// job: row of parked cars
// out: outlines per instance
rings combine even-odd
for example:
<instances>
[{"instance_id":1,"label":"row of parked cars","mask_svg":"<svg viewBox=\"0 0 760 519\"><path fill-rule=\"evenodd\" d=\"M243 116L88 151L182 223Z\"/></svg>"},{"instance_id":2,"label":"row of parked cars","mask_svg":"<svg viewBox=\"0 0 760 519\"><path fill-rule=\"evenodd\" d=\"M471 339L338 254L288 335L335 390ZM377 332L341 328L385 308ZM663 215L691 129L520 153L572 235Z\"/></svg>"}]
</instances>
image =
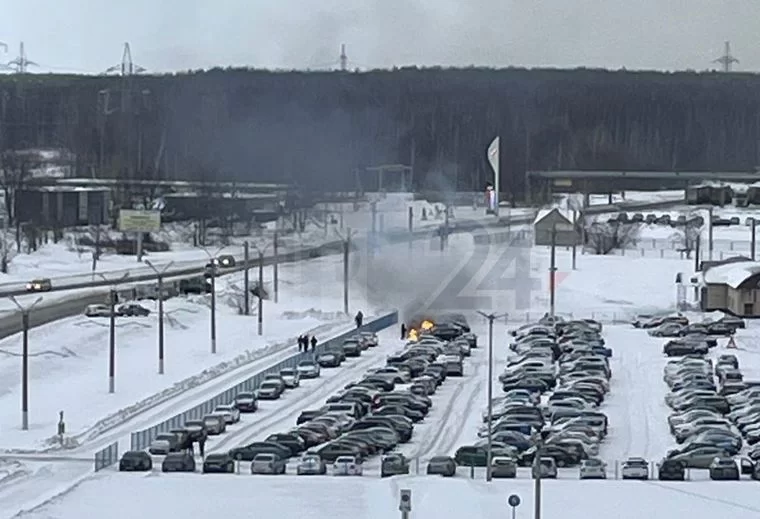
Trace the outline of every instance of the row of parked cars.
<instances>
[{"instance_id":1,"label":"row of parked cars","mask_svg":"<svg viewBox=\"0 0 760 519\"><path fill-rule=\"evenodd\" d=\"M602 324L592 320L565 321L561 318L546 316L537 323L526 325L512 332L514 342L509 346L513 352L499 378L504 394L492 402L491 423L487 411L483 415L484 424L478 432L481 441L458 449L454 458L458 465L485 467L488 463L487 440L489 428L492 436L491 474L497 478L515 478L518 466L532 466L534 476L555 478L559 467L580 466L580 478L606 478L606 464L598 458L599 448L608 431L608 418L599 408L609 391L612 373L609 362L612 352L602 337Z\"/></svg>"},{"instance_id":2,"label":"row of parked cars","mask_svg":"<svg viewBox=\"0 0 760 519\"><path fill-rule=\"evenodd\" d=\"M411 440L414 424L424 419L433 404L430 397L449 375L462 375L461 363L477 344L477 337L468 333L469 328L466 324L456 327L457 337L452 341L445 340L452 334L452 326L439 325L419 335L417 340L408 342L404 349L389 356L386 366L368 371L363 378L349 384L340 392L328 398L323 407L302 411L296 421L296 427L289 432L273 434L262 442L256 442L230 453L234 459L251 459L251 473L284 474L290 458L297 457L296 471L297 475L324 475L330 472L334 475L362 476L364 460L372 456L383 455L381 462L381 477L409 473L409 462L403 454L393 451L396 447ZM455 355L460 366L453 370L447 359Z\"/></svg>"},{"instance_id":3,"label":"row of parked cars","mask_svg":"<svg viewBox=\"0 0 760 519\"><path fill-rule=\"evenodd\" d=\"M744 319L728 316L715 321L704 321L700 323L690 323L687 317L680 314L674 315L648 316L639 316L632 322L635 327L646 330L651 337L671 338L663 346L663 353L669 357L677 357L687 355L703 356L718 345L718 338L733 336L737 330L746 327Z\"/></svg>"},{"instance_id":4,"label":"row of parked cars","mask_svg":"<svg viewBox=\"0 0 760 519\"><path fill-rule=\"evenodd\" d=\"M659 465L659 480L685 480L687 469L707 469L712 480L738 480L742 474L749 474L754 479L760 479L760 465L756 466L760 453L760 446L750 451L748 457L739 457L746 444L742 436L745 431L750 434L758 417L758 408L752 409L753 384L746 382L740 369L738 358L732 354L722 354L714 361L706 356L706 351L684 353L678 358L668 362L664 368L663 378L669 389L664 401L673 411L668 420L670 430L679 446L669 451ZM760 391L759 382L753 391Z\"/></svg>"},{"instance_id":5,"label":"row of parked cars","mask_svg":"<svg viewBox=\"0 0 760 519\"><path fill-rule=\"evenodd\" d=\"M150 315L150 310L139 304L140 303L130 302L117 306L114 310L114 317L145 317ZM110 305L104 304L93 304L85 306L84 315L87 317L111 317L111 309Z\"/></svg>"},{"instance_id":6,"label":"row of parked cars","mask_svg":"<svg viewBox=\"0 0 760 519\"><path fill-rule=\"evenodd\" d=\"M129 451L122 456L119 466L120 471L142 471L153 470L152 456L165 456L162 461L162 470L168 472L174 471L195 472L196 462L193 453L193 444L203 442L210 436L222 435L229 426L239 422L242 414L256 413L259 400L277 400L289 389L299 387L302 380L320 378L322 366L315 360L305 359L293 368L285 368L275 373L267 374L256 390L239 392L230 403L218 406L213 412L199 419L186 421L182 427L159 433L151 442L147 451ZM245 449L233 449L226 453L216 453L207 455L203 461L202 468L203 473L222 472L231 472L235 470L235 461L253 457L247 455ZM378 345L377 335L370 332L361 332L345 341L350 349L354 343L359 343L361 351Z\"/></svg>"},{"instance_id":7,"label":"row of parked cars","mask_svg":"<svg viewBox=\"0 0 760 519\"><path fill-rule=\"evenodd\" d=\"M705 222L703 217L699 215L692 215L687 217L686 215L679 215L676 219L672 218L670 214L663 214L659 215L652 213L645 215L642 213L635 213L629 216L628 213L622 212L617 215L608 219L608 223L623 223L655 225L659 225L675 227L680 227L687 226L702 227ZM738 217L735 224L739 224Z\"/></svg>"}]
</instances>

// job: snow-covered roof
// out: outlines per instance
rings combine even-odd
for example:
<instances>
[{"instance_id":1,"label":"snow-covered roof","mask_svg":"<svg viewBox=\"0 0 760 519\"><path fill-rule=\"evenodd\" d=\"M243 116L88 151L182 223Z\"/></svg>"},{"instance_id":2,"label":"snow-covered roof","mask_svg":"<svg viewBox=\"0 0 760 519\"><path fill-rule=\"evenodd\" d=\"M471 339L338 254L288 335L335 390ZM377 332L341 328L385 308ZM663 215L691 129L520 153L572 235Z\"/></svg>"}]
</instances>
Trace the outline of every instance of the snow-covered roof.
<instances>
[{"instance_id":1,"label":"snow-covered roof","mask_svg":"<svg viewBox=\"0 0 760 519\"><path fill-rule=\"evenodd\" d=\"M737 289L744 281L753 276L760 273L760 262L746 261L719 265L711 268L704 273L704 281L708 284L724 284Z\"/></svg>"},{"instance_id":2,"label":"snow-covered roof","mask_svg":"<svg viewBox=\"0 0 760 519\"><path fill-rule=\"evenodd\" d=\"M572 213L557 206L543 209L539 210L533 223L534 225L541 221L545 218L551 213L555 211L558 213L568 221L572 223L573 221Z\"/></svg>"}]
</instances>

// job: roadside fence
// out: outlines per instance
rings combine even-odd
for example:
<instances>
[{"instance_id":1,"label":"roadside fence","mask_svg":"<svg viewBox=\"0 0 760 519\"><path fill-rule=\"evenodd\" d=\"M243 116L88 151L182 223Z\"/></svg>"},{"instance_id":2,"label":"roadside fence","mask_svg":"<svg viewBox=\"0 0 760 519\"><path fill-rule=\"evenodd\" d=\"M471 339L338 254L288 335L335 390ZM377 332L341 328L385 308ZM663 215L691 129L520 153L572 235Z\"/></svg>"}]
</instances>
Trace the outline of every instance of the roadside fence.
<instances>
[{"instance_id":1,"label":"roadside fence","mask_svg":"<svg viewBox=\"0 0 760 519\"><path fill-rule=\"evenodd\" d=\"M96 453L94 458L95 470L96 472L116 464L119 460L119 446L118 442L114 442Z\"/></svg>"},{"instance_id":2,"label":"roadside fence","mask_svg":"<svg viewBox=\"0 0 760 519\"><path fill-rule=\"evenodd\" d=\"M359 329L349 331L318 345L315 352L299 353L271 366L229 389L190 409L171 417L164 421L146 429L138 431L132 433L130 438L131 450L144 450L148 448L152 440L160 433L176 428L181 428L186 421L201 419L206 415L211 413L217 406L229 404L238 393L252 391L256 389L268 374L276 373L285 368L292 368L298 365L301 361L310 359L328 349L341 344L346 339L361 331L377 332L394 325L398 322L398 312L395 311L367 323Z\"/></svg>"},{"instance_id":3,"label":"roadside fence","mask_svg":"<svg viewBox=\"0 0 760 519\"><path fill-rule=\"evenodd\" d=\"M555 312L556 316L561 317L567 320L580 319L592 319L604 324L631 324L636 312L591 311L593 312L583 312L576 315L571 312ZM515 312L507 313L499 317L495 322L508 325L520 325L538 322L547 312L525 311L527 312ZM484 317L478 315L478 319L484 324L488 324L488 320Z\"/></svg>"}]
</instances>

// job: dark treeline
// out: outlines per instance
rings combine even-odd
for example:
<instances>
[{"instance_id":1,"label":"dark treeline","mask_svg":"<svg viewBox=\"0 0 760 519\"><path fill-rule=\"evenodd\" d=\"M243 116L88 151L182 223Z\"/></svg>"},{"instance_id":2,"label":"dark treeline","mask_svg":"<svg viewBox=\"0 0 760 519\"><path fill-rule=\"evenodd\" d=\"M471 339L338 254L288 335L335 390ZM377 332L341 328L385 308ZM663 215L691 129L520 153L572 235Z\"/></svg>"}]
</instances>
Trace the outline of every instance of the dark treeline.
<instances>
[{"instance_id":1,"label":"dark treeline","mask_svg":"<svg viewBox=\"0 0 760 519\"><path fill-rule=\"evenodd\" d=\"M56 147L69 149L77 156L76 172L82 176L293 182L308 188L346 190L355 188L355 171L373 165L397 163L412 165L417 189L454 188L479 191L489 175L485 151L493 136L501 135L502 190L522 198L525 169L754 170L760 163L760 75L635 72L590 70L402 69L361 73L222 70L166 76L89 77L49 75L4 76L0 77L0 148Z\"/></svg>"}]
</instances>

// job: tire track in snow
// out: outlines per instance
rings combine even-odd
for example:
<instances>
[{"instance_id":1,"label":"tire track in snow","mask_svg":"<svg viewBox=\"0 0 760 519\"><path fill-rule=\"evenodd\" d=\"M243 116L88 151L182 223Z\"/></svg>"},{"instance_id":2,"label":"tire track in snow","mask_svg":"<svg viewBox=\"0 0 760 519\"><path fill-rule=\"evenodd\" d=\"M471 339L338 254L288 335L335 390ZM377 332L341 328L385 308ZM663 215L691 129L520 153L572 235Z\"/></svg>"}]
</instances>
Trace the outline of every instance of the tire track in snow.
<instances>
[{"instance_id":1,"label":"tire track in snow","mask_svg":"<svg viewBox=\"0 0 760 519\"><path fill-rule=\"evenodd\" d=\"M484 381L480 375L482 366L488 363L480 359L477 363L472 363L473 371L466 379L461 382L450 399L441 417L430 427L435 427L434 433L430 436L423 439L423 443L409 455L413 458L423 458L447 454L457 443L468 421L467 417L476 410L474 404L475 400L481 395Z\"/></svg>"}]
</instances>

